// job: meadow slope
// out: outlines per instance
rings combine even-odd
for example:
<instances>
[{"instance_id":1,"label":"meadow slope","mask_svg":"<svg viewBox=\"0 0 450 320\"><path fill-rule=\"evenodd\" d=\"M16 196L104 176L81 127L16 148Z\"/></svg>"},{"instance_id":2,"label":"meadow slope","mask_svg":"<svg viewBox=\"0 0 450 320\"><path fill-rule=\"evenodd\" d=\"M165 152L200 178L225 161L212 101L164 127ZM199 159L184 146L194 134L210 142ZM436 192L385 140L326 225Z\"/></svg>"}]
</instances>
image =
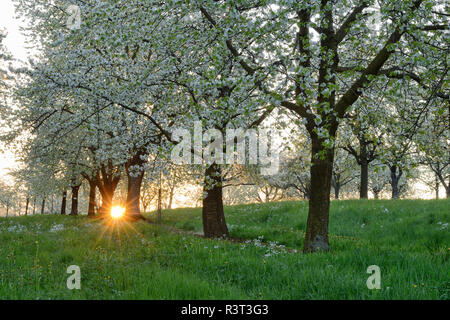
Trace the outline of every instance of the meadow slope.
<instances>
[{"instance_id":1,"label":"meadow slope","mask_svg":"<svg viewBox=\"0 0 450 320\"><path fill-rule=\"evenodd\" d=\"M330 224L331 252L305 255L301 253L307 214L307 202L284 202L226 207L226 216L231 235L240 241L209 240L197 236L201 231L201 209L177 209L163 211L163 226L141 222L133 224L121 223L110 224L85 218L54 215L0 218L0 299L449 299L450 283L450 227L450 200L349 200L345 201L332 201ZM369 276L366 271L369 265L378 265L381 270L381 290L369 290L365 282ZM72 264L81 268L81 290L67 290L67 268ZM150 213L149 218L154 220L154 214Z\"/></svg>"}]
</instances>

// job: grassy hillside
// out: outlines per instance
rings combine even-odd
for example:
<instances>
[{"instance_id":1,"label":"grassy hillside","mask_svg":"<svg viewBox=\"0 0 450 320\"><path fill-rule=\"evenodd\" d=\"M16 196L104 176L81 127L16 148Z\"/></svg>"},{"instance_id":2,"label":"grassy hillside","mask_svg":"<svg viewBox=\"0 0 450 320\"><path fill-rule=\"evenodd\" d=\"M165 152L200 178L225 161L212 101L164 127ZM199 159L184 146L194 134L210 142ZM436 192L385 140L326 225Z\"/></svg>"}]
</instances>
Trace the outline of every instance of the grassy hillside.
<instances>
[{"instance_id":1,"label":"grassy hillside","mask_svg":"<svg viewBox=\"0 0 450 320\"><path fill-rule=\"evenodd\" d=\"M146 223L108 225L82 217L40 216L9 218L0 218L0 299L255 299L448 299L450 288L450 236L448 224L450 220L450 200L424 201L417 200L371 201L333 201L330 222L331 252L305 255L301 253L307 214L307 202L283 202L267 204L226 207L226 217L232 236L242 240L237 241L207 240L193 234L201 231L201 209L177 209L162 212L164 227ZM68 290L66 286L67 275L66 270L69 265L78 265L81 269L81 290ZM381 269L381 290L368 290L366 268L371 265L378 265Z\"/></svg>"}]
</instances>

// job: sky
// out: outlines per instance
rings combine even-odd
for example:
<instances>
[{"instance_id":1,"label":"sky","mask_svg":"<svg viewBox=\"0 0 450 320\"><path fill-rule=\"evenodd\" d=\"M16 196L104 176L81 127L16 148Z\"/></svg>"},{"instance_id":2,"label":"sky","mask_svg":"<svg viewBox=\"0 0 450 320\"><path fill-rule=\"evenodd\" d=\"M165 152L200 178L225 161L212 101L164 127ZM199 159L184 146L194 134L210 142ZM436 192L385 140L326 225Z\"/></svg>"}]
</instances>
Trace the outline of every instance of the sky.
<instances>
[{"instance_id":1,"label":"sky","mask_svg":"<svg viewBox=\"0 0 450 320\"><path fill-rule=\"evenodd\" d=\"M6 30L7 36L4 41L4 45L15 58L22 61L27 61L28 54L29 50L25 48L25 36L21 34L19 27L24 23L19 19L15 19L16 16L14 6L11 0L1 0L0 19L0 29ZM4 177L7 172L7 169L15 166L14 155L10 152L1 152L4 151L4 146L0 144L0 173L0 177Z\"/></svg>"},{"instance_id":2,"label":"sky","mask_svg":"<svg viewBox=\"0 0 450 320\"><path fill-rule=\"evenodd\" d=\"M8 34L4 42L5 45L14 56L14 57L26 62L28 54L24 44L26 39L21 33L19 29L20 25L24 25L20 19L15 19L15 15L16 16L13 2L10 0L1 0L0 21L0 28L5 29Z\"/></svg>"}]
</instances>

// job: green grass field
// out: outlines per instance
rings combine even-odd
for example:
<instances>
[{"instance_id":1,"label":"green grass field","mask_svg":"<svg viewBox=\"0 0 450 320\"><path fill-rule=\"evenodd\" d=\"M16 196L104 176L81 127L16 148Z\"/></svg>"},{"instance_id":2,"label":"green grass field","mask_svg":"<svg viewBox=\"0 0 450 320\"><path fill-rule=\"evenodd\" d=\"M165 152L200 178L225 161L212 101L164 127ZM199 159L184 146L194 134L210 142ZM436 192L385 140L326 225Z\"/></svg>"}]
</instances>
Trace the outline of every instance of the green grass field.
<instances>
[{"instance_id":1,"label":"green grass field","mask_svg":"<svg viewBox=\"0 0 450 320\"><path fill-rule=\"evenodd\" d=\"M449 299L450 283L450 236L448 224L450 220L450 200L445 200L383 200L355 201L332 201L330 224L331 252L303 255L302 249L307 212L307 202L280 202L267 204L226 207L226 216L231 235L244 241L207 240L194 234L201 231L201 209L176 209L163 212L163 227L143 222L132 224L121 223L111 226L82 217L56 216L51 215L8 218L0 218L0 299ZM66 288L67 268L70 264L81 267L81 290L70 290ZM365 282L370 275L366 271L369 265L378 265L381 269L381 290L369 290Z\"/></svg>"}]
</instances>

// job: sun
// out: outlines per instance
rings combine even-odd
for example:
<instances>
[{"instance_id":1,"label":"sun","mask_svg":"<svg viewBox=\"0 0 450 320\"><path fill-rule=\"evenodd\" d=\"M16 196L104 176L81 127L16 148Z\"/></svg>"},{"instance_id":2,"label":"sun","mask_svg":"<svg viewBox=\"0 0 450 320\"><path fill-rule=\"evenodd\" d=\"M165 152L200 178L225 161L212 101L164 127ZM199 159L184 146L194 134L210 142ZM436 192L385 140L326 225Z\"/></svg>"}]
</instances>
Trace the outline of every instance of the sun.
<instances>
[{"instance_id":1,"label":"sun","mask_svg":"<svg viewBox=\"0 0 450 320\"><path fill-rule=\"evenodd\" d=\"M111 208L111 217L115 219L119 219L122 218L125 212L125 208L120 206L115 206Z\"/></svg>"}]
</instances>

